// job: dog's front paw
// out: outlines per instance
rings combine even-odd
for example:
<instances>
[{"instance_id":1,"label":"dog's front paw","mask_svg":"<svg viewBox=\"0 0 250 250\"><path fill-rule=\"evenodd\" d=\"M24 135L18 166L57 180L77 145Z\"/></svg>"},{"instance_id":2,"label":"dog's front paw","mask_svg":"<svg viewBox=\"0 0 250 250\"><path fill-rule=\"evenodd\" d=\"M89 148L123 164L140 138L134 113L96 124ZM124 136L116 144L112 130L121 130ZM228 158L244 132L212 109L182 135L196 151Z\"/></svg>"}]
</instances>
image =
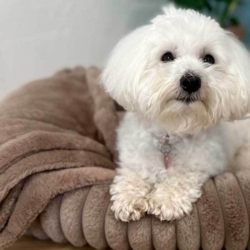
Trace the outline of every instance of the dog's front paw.
<instances>
[{"instance_id":1,"label":"dog's front paw","mask_svg":"<svg viewBox=\"0 0 250 250\"><path fill-rule=\"evenodd\" d=\"M146 199L142 198L132 199L127 199L125 198L121 200L116 200L114 201L112 207L111 205L111 210L114 212L116 219L126 222L133 220L134 221L138 220L144 216L146 211L148 211L148 203Z\"/></svg>"},{"instance_id":2,"label":"dog's front paw","mask_svg":"<svg viewBox=\"0 0 250 250\"><path fill-rule=\"evenodd\" d=\"M148 210L148 196L151 190L151 185L147 183L136 174L129 170L121 170L119 175L116 176L112 185L111 186L110 191L111 197L111 201L113 201L113 204L110 209L114 212L116 219L120 219L122 221L127 222L131 220L139 220Z\"/></svg>"},{"instance_id":3,"label":"dog's front paw","mask_svg":"<svg viewBox=\"0 0 250 250\"><path fill-rule=\"evenodd\" d=\"M154 215L160 219L161 221L165 220L170 221L177 219L179 219L185 215L185 214L189 214L192 210L192 203L196 201L201 195L201 190L199 186L190 187L178 186L174 186L172 187L163 183L157 185L155 189L151 194L149 200L149 213Z\"/></svg>"},{"instance_id":4,"label":"dog's front paw","mask_svg":"<svg viewBox=\"0 0 250 250\"><path fill-rule=\"evenodd\" d=\"M147 198L129 197L129 195L126 195L122 198L120 194L120 199L113 198L113 204L110 209L114 212L116 219L126 222L130 221L131 220L135 221L138 220L146 214L144 213L148 211L148 203L146 199Z\"/></svg>"}]
</instances>

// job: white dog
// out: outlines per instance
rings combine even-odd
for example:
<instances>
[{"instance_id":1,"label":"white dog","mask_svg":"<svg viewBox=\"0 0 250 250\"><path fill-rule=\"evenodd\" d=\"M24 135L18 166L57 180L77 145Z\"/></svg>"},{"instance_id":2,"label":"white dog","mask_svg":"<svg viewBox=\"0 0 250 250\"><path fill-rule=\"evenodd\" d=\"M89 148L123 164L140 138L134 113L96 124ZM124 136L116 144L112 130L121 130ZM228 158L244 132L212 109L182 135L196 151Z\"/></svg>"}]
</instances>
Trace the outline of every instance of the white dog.
<instances>
[{"instance_id":1,"label":"white dog","mask_svg":"<svg viewBox=\"0 0 250 250\"><path fill-rule=\"evenodd\" d=\"M221 28L217 22L192 10L176 9L172 7L165 10L165 14L158 16L148 25L137 29L122 40L115 49L102 75L102 81L107 92L128 111L118 130L118 149L120 154L118 174L114 180L110 190L113 203L112 209L116 217L122 221L139 220L145 213L152 214L163 220L171 220L178 219L192 210L192 204L200 197L203 183L210 177L231 168L247 167L250 163L250 123L246 121L235 121L243 118L250 111L250 57L247 51L233 35Z\"/></svg>"}]
</instances>

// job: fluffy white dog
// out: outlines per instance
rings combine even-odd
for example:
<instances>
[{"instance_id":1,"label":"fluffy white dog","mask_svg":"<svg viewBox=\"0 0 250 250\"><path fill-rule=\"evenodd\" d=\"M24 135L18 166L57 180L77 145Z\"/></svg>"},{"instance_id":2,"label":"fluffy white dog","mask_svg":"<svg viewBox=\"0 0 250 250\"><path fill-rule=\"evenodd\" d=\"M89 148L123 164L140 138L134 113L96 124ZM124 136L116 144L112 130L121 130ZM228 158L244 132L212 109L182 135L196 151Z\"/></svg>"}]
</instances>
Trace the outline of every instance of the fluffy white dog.
<instances>
[{"instance_id":1,"label":"fluffy white dog","mask_svg":"<svg viewBox=\"0 0 250 250\"><path fill-rule=\"evenodd\" d=\"M193 203L201 196L202 185L208 178L233 167L237 169L247 167L250 163L250 125L248 121L233 121L243 118L250 110L250 57L247 51L239 41L230 33L221 28L217 22L192 10L177 9L172 7L165 10L164 14L156 17L149 25L137 29L122 40L115 49L102 75L102 81L107 92L128 111L118 130L118 149L120 154L118 174L114 180L110 190L113 203L112 209L116 217L122 221L139 220L145 213L152 214L163 220L175 220L191 212Z\"/></svg>"}]
</instances>

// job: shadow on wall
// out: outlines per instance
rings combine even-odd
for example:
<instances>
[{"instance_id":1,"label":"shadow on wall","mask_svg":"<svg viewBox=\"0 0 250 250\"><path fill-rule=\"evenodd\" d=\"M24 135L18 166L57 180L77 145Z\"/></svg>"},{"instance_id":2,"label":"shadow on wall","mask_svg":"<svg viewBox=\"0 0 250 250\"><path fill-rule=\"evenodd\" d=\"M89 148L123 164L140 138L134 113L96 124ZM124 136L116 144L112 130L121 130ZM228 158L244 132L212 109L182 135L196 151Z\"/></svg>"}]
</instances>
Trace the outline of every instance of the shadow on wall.
<instances>
[{"instance_id":1,"label":"shadow on wall","mask_svg":"<svg viewBox=\"0 0 250 250\"><path fill-rule=\"evenodd\" d=\"M0 6L0 98L27 81L50 75L58 69L65 67L71 67L79 64L87 66L92 65L102 67L110 52L119 39L135 28L148 22L155 14L160 12L162 6L167 0L76 0L72 1L60 0L41 1L25 0L20 1L12 0L1 0Z\"/></svg>"}]
</instances>

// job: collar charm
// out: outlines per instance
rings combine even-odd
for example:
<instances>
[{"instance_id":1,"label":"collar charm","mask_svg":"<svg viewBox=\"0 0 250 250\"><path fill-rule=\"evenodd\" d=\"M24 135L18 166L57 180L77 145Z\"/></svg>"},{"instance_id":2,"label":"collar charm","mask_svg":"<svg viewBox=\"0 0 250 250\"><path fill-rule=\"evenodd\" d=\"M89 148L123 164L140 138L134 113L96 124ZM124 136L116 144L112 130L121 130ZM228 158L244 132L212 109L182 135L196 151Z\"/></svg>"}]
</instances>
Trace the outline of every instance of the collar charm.
<instances>
[{"instance_id":1,"label":"collar charm","mask_svg":"<svg viewBox=\"0 0 250 250\"><path fill-rule=\"evenodd\" d=\"M169 135L167 134L163 136L157 138L158 140L158 147L162 154L163 154L165 167L168 168L169 162L169 155L171 151L171 146L169 142Z\"/></svg>"}]
</instances>

